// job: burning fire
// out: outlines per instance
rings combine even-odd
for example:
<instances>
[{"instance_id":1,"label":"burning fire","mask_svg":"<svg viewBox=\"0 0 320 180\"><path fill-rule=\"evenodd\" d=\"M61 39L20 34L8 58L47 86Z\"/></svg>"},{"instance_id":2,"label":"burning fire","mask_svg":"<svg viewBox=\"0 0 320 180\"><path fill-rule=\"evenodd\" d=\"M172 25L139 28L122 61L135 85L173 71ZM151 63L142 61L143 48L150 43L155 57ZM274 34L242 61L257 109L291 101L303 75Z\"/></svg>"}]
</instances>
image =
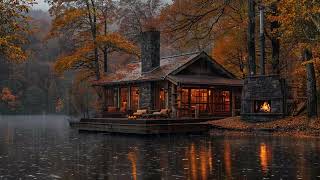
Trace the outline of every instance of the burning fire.
<instances>
[{"instance_id":1,"label":"burning fire","mask_svg":"<svg viewBox=\"0 0 320 180\"><path fill-rule=\"evenodd\" d=\"M261 111L266 112L271 112L271 108L269 103L268 102L265 102L261 105L260 109Z\"/></svg>"}]
</instances>

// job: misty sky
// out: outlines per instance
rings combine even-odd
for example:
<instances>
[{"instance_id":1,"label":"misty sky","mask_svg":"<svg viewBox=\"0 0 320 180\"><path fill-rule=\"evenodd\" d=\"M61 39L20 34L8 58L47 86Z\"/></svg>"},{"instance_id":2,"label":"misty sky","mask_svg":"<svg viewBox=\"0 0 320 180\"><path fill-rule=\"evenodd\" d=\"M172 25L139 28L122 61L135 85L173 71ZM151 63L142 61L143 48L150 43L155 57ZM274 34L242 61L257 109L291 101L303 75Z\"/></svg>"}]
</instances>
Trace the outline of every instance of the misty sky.
<instances>
[{"instance_id":1,"label":"misty sky","mask_svg":"<svg viewBox=\"0 0 320 180\"><path fill-rule=\"evenodd\" d=\"M33 8L34 9L40 9L46 11L49 9L49 5L43 1L46 1L44 0L37 0L35 1L39 4L34 5ZM171 0L164 0L164 2L169 2L169 3L173 1Z\"/></svg>"},{"instance_id":2,"label":"misty sky","mask_svg":"<svg viewBox=\"0 0 320 180\"><path fill-rule=\"evenodd\" d=\"M40 9L46 11L50 8L49 7L48 4L43 1L45 0L36 0L36 2L39 3L35 5L34 4L33 9Z\"/></svg>"},{"instance_id":3,"label":"misty sky","mask_svg":"<svg viewBox=\"0 0 320 180\"><path fill-rule=\"evenodd\" d=\"M34 9L40 9L46 11L49 9L49 5L43 1L46 1L44 0L37 0L35 1L39 4L34 5L33 8ZM164 0L164 2L170 2L173 0Z\"/></svg>"}]
</instances>

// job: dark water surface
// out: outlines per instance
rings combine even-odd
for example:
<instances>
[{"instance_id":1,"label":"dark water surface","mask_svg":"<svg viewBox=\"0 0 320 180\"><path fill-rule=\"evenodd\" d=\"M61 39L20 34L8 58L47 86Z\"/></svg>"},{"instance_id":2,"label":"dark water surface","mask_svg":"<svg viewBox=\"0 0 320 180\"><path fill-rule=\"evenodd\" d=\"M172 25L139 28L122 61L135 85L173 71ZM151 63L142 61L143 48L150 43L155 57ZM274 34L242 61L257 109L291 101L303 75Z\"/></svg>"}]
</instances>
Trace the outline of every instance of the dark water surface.
<instances>
[{"instance_id":1,"label":"dark water surface","mask_svg":"<svg viewBox=\"0 0 320 180\"><path fill-rule=\"evenodd\" d=\"M98 179L115 179L124 180L131 179L135 180L184 179L196 180L207 179L320 179L320 139L301 139L286 137L274 137L266 135L230 137L222 136L177 136L155 137L138 137L114 136L103 134L88 134L80 133L69 128L66 117L60 116L0 116L0 180L7 179L62 179L75 180Z\"/></svg>"}]
</instances>

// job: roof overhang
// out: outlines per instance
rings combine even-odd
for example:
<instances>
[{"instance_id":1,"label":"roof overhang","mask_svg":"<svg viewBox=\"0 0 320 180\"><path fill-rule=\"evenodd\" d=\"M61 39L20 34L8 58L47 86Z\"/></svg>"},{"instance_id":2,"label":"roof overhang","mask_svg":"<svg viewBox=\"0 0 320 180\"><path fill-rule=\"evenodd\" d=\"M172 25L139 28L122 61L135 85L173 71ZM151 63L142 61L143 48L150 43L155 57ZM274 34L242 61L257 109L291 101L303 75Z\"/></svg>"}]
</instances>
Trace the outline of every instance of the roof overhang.
<instances>
[{"instance_id":1,"label":"roof overhang","mask_svg":"<svg viewBox=\"0 0 320 180\"><path fill-rule=\"evenodd\" d=\"M243 85L243 80L238 79L224 78L211 76L195 75L179 75L175 76L171 75L169 76L167 76L167 80L173 83L173 84L182 86L185 85L207 86L223 86L238 87L242 87Z\"/></svg>"},{"instance_id":2,"label":"roof overhang","mask_svg":"<svg viewBox=\"0 0 320 180\"><path fill-rule=\"evenodd\" d=\"M92 86L118 86L131 84L135 84L148 82L161 81L165 79L147 79L145 80L134 80L126 81L112 82L108 82L98 83L100 82L96 83L93 83Z\"/></svg>"}]
</instances>

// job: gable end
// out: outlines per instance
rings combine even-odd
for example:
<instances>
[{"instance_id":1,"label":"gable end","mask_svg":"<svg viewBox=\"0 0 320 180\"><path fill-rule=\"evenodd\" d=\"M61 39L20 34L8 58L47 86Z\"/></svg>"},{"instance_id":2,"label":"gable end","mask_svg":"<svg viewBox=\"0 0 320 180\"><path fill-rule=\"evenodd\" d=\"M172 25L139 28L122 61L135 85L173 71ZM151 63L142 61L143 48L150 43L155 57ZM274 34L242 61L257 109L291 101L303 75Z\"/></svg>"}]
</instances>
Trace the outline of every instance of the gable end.
<instances>
[{"instance_id":1,"label":"gable end","mask_svg":"<svg viewBox=\"0 0 320 180\"><path fill-rule=\"evenodd\" d=\"M201 53L190 61L189 61L172 72L171 71L170 75L176 75L185 73L189 73L189 75L205 75L220 76L222 77L235 79L237 77L234 75L213 59L206 53L205 52L201 52ZM205 61L206 62L201 62L201 61Z\"/></svg>"}]
</instances>

